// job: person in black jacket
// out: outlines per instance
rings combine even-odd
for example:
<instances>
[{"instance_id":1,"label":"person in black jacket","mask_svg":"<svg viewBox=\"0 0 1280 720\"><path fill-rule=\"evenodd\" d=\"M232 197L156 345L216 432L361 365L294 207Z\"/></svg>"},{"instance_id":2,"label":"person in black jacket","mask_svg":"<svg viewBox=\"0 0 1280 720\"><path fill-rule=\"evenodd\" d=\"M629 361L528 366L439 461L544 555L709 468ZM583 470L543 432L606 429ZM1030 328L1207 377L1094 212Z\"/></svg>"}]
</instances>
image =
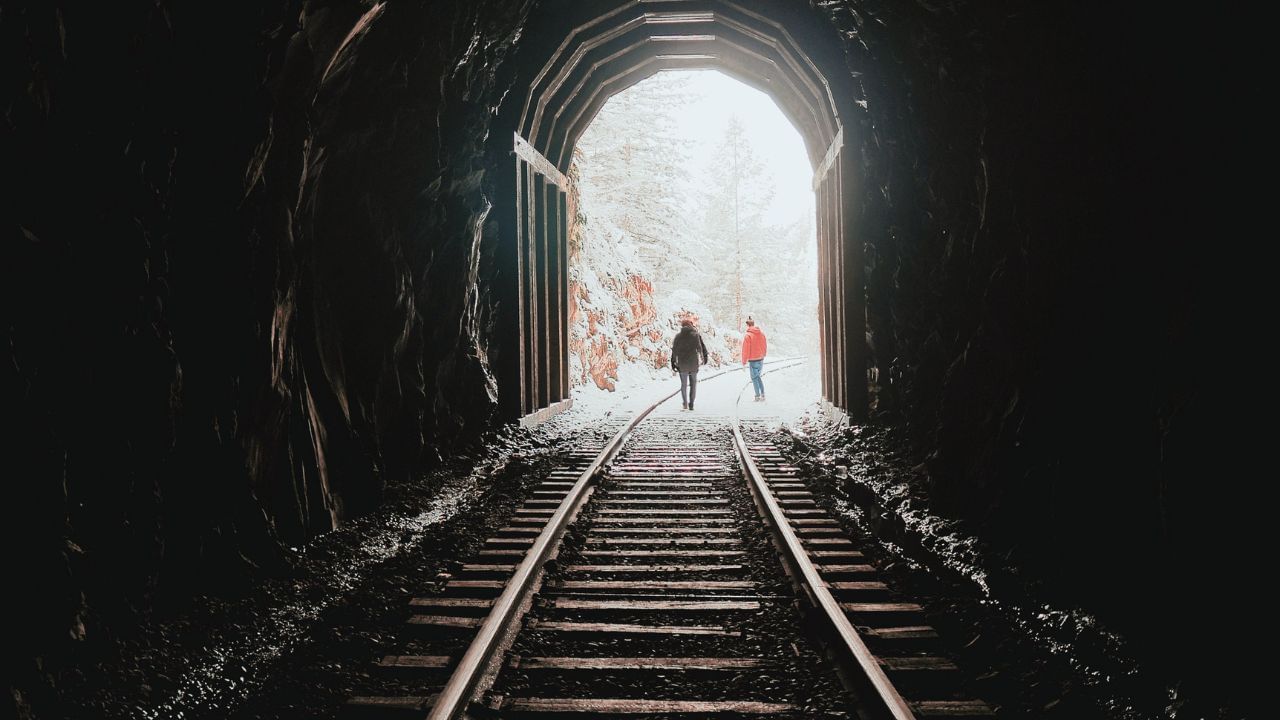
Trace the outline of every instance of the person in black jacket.
<instances>
[{"instance_id":1,"label":"person in black jacket","mask_svg":"<svg viewBox=\"0 0 1280 720\"><path fill-rule=\"evenodd\" d=\"M694 326L693 320L685 317L681 322L682 328L673 341L671 357L671 368L679 374L683 410L693 410L696 393L697 375L700 365L708 362L708 352L704 342Z\"/></svg>"}]
</instances>

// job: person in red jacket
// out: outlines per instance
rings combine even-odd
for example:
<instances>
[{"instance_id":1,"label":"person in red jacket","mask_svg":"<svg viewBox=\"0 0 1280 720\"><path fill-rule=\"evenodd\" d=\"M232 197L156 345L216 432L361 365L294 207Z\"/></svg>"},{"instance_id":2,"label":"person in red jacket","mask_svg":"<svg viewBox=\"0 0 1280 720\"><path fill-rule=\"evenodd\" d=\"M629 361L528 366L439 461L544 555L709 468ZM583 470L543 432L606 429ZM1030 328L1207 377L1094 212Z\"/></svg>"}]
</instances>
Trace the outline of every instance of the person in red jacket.
<instances>
[{"instance_id":1,"label":"person in red jacket","mask_svg":"<svg viewBox=\"0 0 1280 720\"><path fill-rule=\"evenodd\" d=\"M752 317L748 316L746 320L747 329L742 342L742 361L744 365L748 365L755 394L755 401L760 402L765 400L765 393L761 376L763 361L767 353L767 342L765 334L755 323Z\"/></svg>"}]
</instances>

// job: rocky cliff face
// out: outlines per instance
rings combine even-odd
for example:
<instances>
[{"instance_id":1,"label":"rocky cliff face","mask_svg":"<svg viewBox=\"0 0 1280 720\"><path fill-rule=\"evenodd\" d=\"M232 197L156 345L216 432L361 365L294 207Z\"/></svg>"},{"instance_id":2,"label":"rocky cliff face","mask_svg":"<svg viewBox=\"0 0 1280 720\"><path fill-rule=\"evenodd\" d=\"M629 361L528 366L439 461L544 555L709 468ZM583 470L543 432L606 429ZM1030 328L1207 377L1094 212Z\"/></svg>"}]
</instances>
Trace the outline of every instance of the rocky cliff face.
<instances>
[{"instance_id":1,"label":"rocky cliff face","mask_svg":"<svg viewBox=\"0 0 1280 720\"><path fill-rule=\"evenodd\" d=\"M603 282L571 282L570 326L572 330L569 349L575 374L571 379L577 385L590 382L599 389L613 391L619 378L619 365L628 363L644 370L661 370L669 366L671 343L683 319L690 318L698 326L708 348L709 365L724 365L737 351L737 342L701 322L697 312L681 308L660 307L654 296L653 282L640 274L628 274L618 278L604 278Z\"/></svg>"},{"instance_id":2,"label":"rocky cliff face","mask_svg":"<svg viewBox=\"0 0 1280 720\"><path fill-rule=\"evenodd\" d=\"M503 350L490 340L493 301L485 289L495 250L485 190L486 132L502 92L495 73L520 32L522 4L288 2L220 9L142 2L100 6L40 2L0 12L6 70L5 167L19 193L5 206L5 345L12 359L3 364L6 464L29 469L13 477L14 516L6 545L27 588L6 625L6 654L18 658L48 651L67 639L121 628L165 598L179 599L196 588L223 587L284 566L288 548L378 504L383 484L422 470L493 422L496 391L489 360Z\"/></svg>"},{"instance_id":3,"label":"rocky cliff face","mask_svg":"<svg viewBox=\"0 0 1280 720\"><path fill-rule=\"evenodd\" d=\"M13 192L5 206L4 439L7 484L12 577L29 579L6 623L6 650L14 659L43 653L69 639L122 626L158 601L281 567L288 548L378 503L383 484L419 471L494 421L497 387L493 369L516 345L494 330L505 300L491 291L504 257L491 209L510 167L509 142L494 116L523 97L513 65L533 2L497 0L376 3L294 1L207 8L163 2L33 3L0 11L5 68L4 163ZM1159 635L1168 617L1141 609L1174 589L1175 570L1230 547L1231 517L1197 491L1211 454L1191 440L1216 425L1195 371L1210 334L1190 293L1195 257L1162 178L1174 126L1156 121L1165 36L1154 17L1093 3L841 2L812 3L843 39L865 111L849 128L867 176L855 192L867 243L869 327L884 419L908 423L929 469L928 491L944 511L973 520L1083 598ZM651 304L642 279L618 278L639 348L651 342ZM622 349L597 345L578 347L593 382L606 384Z\"/></svg>"},{"instance_id":4,"label":"rocky cliff face","mask_svg":"<svg viewBox=\"0 0 1280 720\"><path fill-rule=\"evenodd\" d=\"M569 348L576 374L572 379L576 386L590 381L599 389L613 391L616 387L619 362L633 362L656 370L669 361L669 353L658 346L663 337L655 322L657 313L654 303L652 283L644 277L632 274L590 289L582 282L571 282L570 326L574 329ZM626 312L615 314L598 306L614 306L621 304Z\"/></svg>"},{"instance_id":5,"label":"rocky cliff face","mask_svg":"<svg viewBox=\"0 0 1280 720\"><path fill-rule=\"evenodd\" d=\"M1209 442L1212 391L1197 368L1212 353L1205 290L1218 282L1195 270L1193 201L1174 167L1180 122L1159 113L1178 93L1171 78L1203 76L1190 57L1172 50L1164 16L1140 5L1118 9L1092 3L1043 5L871 2L822 4L848 39L849 69L858 74L867 113L853 136L868 176L858 211L867 234L868 331L879 387L879 420L906 423L922 458L920 491L945 515L965 519L1067 598L1084 603L1141 640L1167 649L1172 660L1219 677L1236 671L1205 667L1191 649L1164 644L1177 617L1222 607L1220 594L1186 588L1179 577L1189 558L1218 565L1228 547L1249 547L1248 531L1219 519L1237 514L1229 495L1206 494L1202 479L1222 474Z\"/></svg>"},{"instance_id":6,"label":"rocky cliff face","mask_svg":"<svg viewBox=\"0 0 1280 720\"><path fill-rule=\"evenodd\" d=\"M671 344L683 318L690 318L701 328L712 365L723 364L730 355L722 334L708 323L702 323L698 303L681 303L678 298L656 299L653 280L633 259L626 248L618 248L627 241L593 228L581 209L577 185L573 181L568 200L569 234L570 296L569 309L571 381L574 385L591 383L598 389L612 391L616 389L620 365L632 365L642 372L663 370L669 366ZM576 179L577 173L571 170L570 179Z\"/></svg>"}]
</instances>

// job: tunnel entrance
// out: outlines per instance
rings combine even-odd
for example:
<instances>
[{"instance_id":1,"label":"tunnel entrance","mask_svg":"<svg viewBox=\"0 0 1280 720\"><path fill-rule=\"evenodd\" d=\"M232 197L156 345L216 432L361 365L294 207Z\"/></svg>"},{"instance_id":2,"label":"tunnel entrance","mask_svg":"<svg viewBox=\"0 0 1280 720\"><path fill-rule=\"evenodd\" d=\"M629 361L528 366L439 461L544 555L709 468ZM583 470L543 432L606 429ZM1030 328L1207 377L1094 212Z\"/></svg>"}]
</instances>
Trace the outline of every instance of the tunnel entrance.
<instances>
[{"instance_id":1,"label":"tunnel entrance","mask_svg":"<svg viewBox=\"0 0 1280 720\"><path fill-rule=\"evenodd\" d=\"M867 412L865 301L862 252L852 191L858 182L856 163L845 149L846 119L855 115L854 93L838 83L850 81L837 38L805 8L738 2L643 2L580 3L550 2L529 24L525 56L516 66L530 69L514 85L528 90L500 116L511 126L514 171L499 218L513 256L507 267L504 337L518 337L518 353L509 352L498 362L500 402L508 416L532 422L568 406L570 394L568 257L570 167L577 142L610 97L664 70L715 70L768 94L800 133L813 172L812 181L816 204L818 344L822 399L856 419Z\"/></svg>"},{"instance_id":2,"label":"tunnel entrance","mask_svg":"<svg viewBox=\"0 0 1280 720\"><path fill-rule=\"evenodd\" d=\"M683 319L694 323L708 349L710 367L738 367L747 317L768 334L770 368L783 358L809 358L780 376L769 408L739 407L741 411L791 412L818 400L817 262L811 168L799 134L768 96L716 71L663 71L611 97L579 140L571 166L568 212L569 330L569 372L575 402L614 402L613 390L651 395L671 383L670 347ZM736 395L740 382L728 379L701 392L703 410L718 414L735 407L720 401Z\"/></svg>"}]
</instances>

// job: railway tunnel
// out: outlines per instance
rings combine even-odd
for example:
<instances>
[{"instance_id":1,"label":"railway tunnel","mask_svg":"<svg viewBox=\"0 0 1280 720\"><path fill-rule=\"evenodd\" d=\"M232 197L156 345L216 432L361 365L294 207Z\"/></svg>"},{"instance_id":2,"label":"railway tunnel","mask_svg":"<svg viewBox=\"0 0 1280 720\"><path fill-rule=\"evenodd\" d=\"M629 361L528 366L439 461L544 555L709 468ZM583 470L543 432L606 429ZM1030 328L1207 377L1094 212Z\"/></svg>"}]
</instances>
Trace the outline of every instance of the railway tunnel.
<instances>
[{"instance_id":1,"label":"railway tunnel","mask_svg":"<svg viewBox=\"0 0 1280 720\"><path fill-rule=\"evenodd\" d=\"M208 609L312 568L307 555L416 499L445 497L440 473L469 474L519 427L551 422L568 408L567 179L574 145L607 98L663 70L714 69L769 94L800 132L815 175L822 401L852 432L891 433L911 504L874 510L871 524L888 544L932 546L908 521L920 507L946 522L932 537L957 532L1015 564L1004 602L1024 581L1130 642L1173 706L1239 708L1249 619L1228 610L1249 587L1253 523L1240 521L1238 491L1251 471L1217 455L1232 439L1208 357L1220 346L1205 301L1230 285L1202 269L1195 238L1204 237L1177 152L1184 130L1172 100L1208 72L1173 50L1173 18L1139 5L740 0L478 1L464 2L280 2L216 10L149 2L107 7L33 3L0 13L7 67L5 165L16 189L6 201L4 411L11 514L5 542L18 586L4 654L14 710L23 717L89 716L96 696L86 668L169 622L215 626ZM183 707L187 715L255 716L252 687ZM875 465L855 441L840 463L840 478ZM1188 638L1179 632L1189 618L1213 618L1222 631ZM159 699L122 691L109 707L162 707ZM1214 582L1187 582L1187 568L1210 568ZM1116 705L1089 709L1097 717L1122 717Z\"/></svg>"}]
</instances>

